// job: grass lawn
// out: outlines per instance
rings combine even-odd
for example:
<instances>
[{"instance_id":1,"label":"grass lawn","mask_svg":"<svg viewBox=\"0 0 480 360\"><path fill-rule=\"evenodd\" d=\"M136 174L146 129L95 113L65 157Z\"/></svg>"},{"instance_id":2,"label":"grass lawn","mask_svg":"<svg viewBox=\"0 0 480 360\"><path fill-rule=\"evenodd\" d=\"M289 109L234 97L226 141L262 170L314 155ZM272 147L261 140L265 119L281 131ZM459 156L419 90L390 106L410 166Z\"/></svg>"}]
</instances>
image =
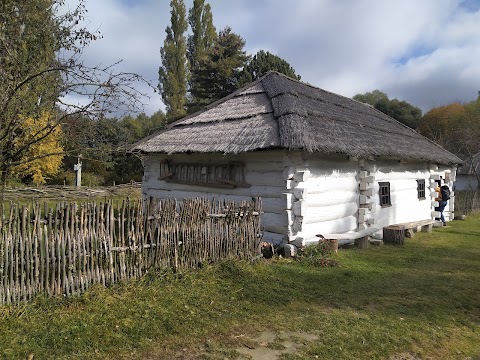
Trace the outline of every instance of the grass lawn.
<instances>
[{"instance_id":1,"label":"grass lawn","mask_svg":"<svg viewBox=\"0 0 480 360\"><path fill-rule=\"evenodd\" d=\"M140 280L121 284L110 288L94 287L83 296L71 299L38 299L32 304L0 308L0 359L25 359L31 353L35 359L65 358L72 359L244 359L236 349L240 347L258 348L255 336L267 330L279 337L265 346L273 349L282 348L281 339L289 334L304 332L314 336L300 345L294 354L282 354L282 359L480 359L480 216L475 215L464 221L453 221L446 228L434 229L433 233L419 233L402 247L387 246L342 250L335 257L339 267L324 268L288 259L279 259L254 263L227 262L182 275L160 272L152 273Z\"/></svg>"}]
</instances>

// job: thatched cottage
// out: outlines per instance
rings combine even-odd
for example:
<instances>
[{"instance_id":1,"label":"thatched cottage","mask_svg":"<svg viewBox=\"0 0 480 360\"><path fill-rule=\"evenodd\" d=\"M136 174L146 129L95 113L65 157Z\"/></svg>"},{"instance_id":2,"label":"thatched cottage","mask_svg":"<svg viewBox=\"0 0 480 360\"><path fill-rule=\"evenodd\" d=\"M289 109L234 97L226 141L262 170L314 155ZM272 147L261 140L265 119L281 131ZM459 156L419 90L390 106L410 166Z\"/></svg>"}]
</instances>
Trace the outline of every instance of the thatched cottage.
<instances>
[{"instance_id":1,"label":"thatched cottage","mask_svg":"<svg viewBox=\"0 0 480 360\"><path fill-rule=\"evenodd\" d=\"M164 130L136 144L134 150L144 153L143 195L164 198L210 197L237 200L261 197L263 202L262 224L264 239L276 243L303 245L317 241L316 235L349 234L354 238L381 232L382 227L393 224L430 219L436 216L434 200L436 181L442 181L451 186L455 179L456 165L462 161L438 145L370 106L289 78L272 71L262 78L197 112L174 123ZM445 215L452 214L454 203L453 196Z\"/></svg>"}]
</instances>

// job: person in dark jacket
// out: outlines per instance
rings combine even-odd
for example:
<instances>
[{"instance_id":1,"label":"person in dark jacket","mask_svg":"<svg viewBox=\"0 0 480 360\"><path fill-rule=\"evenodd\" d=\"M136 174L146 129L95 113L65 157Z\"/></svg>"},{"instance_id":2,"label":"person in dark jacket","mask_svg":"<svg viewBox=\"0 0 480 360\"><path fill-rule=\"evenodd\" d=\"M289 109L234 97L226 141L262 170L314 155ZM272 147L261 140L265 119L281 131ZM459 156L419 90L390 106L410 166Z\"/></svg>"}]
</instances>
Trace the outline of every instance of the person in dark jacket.
<instances>
[{"instance_id":1,"label":"person in dark jacket","mask_svg":"<svg viewBox=\"0 0 480 360\"><path fill-rule=\"evenodd\" d=\"M450 197L450 190L448 186L447 185L443 185L443 186L437 188L436 190L439 195L435 200L439 202L439 206L434 209L439 212L440 212L440 219L442 222L443 226L446 226L446 223L443 212L447 204Z\"/></svg>"}]
</instances>

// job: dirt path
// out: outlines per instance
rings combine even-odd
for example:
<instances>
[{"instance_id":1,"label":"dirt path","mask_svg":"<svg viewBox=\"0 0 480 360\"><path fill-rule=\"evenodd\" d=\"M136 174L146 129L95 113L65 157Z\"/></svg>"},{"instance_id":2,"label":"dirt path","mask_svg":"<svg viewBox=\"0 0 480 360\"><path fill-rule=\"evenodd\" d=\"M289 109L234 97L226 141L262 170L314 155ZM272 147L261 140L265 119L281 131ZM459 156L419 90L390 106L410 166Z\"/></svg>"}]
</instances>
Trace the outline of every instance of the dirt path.
<instances>
[{"instance_id":1,"label":"dirt path","mask_svg":"<svg viewBox=\"0 0 480 360\"><path fill-rule=\"evenodd\" d=\"M241 354L243 359L258 360L277 360L282 354L295 353L300 348L312 341L318 339L316 335L298 332L282 332L278 334L266 331L255 337L244 336L241 340L244 344L242 347L238 347L236 351Z\"/></svg>"}]
</instances>

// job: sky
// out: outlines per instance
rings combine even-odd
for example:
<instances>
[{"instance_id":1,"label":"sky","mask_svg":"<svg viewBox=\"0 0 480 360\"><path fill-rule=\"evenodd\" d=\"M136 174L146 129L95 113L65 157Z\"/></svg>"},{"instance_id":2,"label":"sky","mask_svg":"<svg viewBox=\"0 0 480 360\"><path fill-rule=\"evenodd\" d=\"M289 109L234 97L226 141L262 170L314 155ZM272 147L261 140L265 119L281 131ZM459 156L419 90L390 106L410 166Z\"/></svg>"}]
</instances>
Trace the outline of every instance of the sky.
<instances>
[{"instance_id":1,"label":"sky","mask_svg":"<svg viewBox=\"0 0 480 360\"><path fill-rule=\"evenodd\" d=\"M206 0L212 7L213 21L217 31L228 26L246 41L245 49L250 55L265 49L289 62L303 81L320 88L348 97L378 89L386 93L390 99L404 100L426 112L432 108L456 102L468 102L476 99L480 90L480 0L234 0ZM165 37L165 29L170 23L170 0L86 0L88 29L98 29L104 37L92 43L81 56L87 64L109 64L121 60L118 70L137 73L158 85L158 69L161 63L160 53ZM150 95L144 99L146 115L165 109L160 95L140 83L138 88ZM191 8L193 0L185 0L187 9ZM73 6L76 0L67 0L68 5Z\"/></svg>"}]
</instances>

